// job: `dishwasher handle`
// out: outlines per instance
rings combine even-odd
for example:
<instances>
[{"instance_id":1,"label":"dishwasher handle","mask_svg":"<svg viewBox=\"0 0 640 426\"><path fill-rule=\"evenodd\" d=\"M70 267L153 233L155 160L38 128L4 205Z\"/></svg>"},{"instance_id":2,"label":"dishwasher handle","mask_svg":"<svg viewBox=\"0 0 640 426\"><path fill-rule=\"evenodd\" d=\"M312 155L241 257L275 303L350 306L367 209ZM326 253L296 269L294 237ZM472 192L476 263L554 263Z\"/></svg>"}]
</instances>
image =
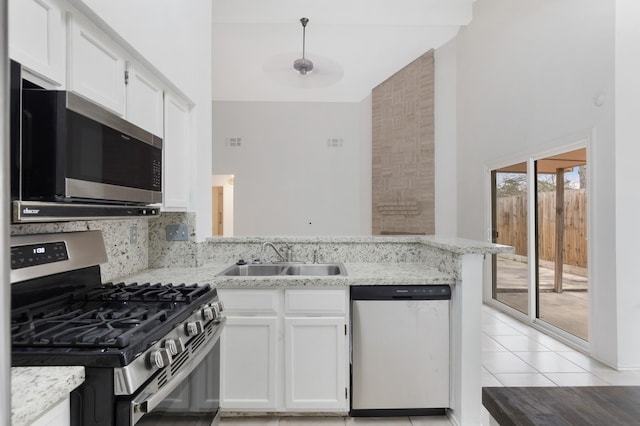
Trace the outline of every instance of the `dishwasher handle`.
<instances>
[{"instance_id":1,"label":"dishwasher handle","mask_svg":"<svg viewBox=\"0 0 640 426\"><path fill-rule=\"evenodd\" d=\"M372 286L351 286L351 300L451 300L451 287L448 285L389 285L377 285Z\"/></svg>"}]
</instances>

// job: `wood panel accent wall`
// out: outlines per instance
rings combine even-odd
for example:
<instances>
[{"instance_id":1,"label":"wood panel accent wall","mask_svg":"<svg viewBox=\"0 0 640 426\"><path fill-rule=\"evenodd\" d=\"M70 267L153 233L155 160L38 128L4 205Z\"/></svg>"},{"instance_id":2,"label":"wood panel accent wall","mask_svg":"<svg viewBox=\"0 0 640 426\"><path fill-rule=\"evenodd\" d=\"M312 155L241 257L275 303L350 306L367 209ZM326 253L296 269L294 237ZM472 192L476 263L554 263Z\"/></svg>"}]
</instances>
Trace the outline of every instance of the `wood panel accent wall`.
<instances>
[{"instance_id":1,"label":"wood panel accent wall","mask_svg":"<svg viewBox=\"0 0 640 426\"><path fill-rule=\"evenodd\" d=\"M433 50L430 50L372 90L372 234L435 234L434 187L434 59Z\"/></svg>"}]
</instances>

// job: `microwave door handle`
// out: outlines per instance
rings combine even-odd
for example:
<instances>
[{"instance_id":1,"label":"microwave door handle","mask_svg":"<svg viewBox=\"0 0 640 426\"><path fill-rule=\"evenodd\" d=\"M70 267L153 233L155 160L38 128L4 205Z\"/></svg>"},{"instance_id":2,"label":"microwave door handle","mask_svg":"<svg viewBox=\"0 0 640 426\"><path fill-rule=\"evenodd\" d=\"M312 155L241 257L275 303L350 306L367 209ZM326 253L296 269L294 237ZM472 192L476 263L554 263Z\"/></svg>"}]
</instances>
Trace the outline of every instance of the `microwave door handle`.
<instances>
[{"instance_id":1,"label":"microwave door handle","mask_svg":"<svg viewBox=\"0 0 640 426\"><path fill-rule=\"evenodd\" d=\"M20 156L21 170L22 168L22 162L26 157L29 163L25 165L31 169L32 163L32 155L28 155L33 149L33 134L32 130L33 122L33 117L30 111L23 111L22 137L22 141L20 144L21 150L25 150L28 152L20 152Z\"/></svg>"},{"instance_id":2,"label":"microwave door handle","mask_svg":"<svg viewBox=\"0 0 640 426\"><path fill-rule=\"evenodd\" d=\"M226 318L223 318L213 337L209 339L205 346L198 352L196 356L190 359L177 374L175 374L165 386L150 394L144 390L139 393L140 399L134 398L130 403L130 413L132 425L136 423L146 414L150 413L190 375L212 349L220 338Z\"/></svg>"}]
</instances>

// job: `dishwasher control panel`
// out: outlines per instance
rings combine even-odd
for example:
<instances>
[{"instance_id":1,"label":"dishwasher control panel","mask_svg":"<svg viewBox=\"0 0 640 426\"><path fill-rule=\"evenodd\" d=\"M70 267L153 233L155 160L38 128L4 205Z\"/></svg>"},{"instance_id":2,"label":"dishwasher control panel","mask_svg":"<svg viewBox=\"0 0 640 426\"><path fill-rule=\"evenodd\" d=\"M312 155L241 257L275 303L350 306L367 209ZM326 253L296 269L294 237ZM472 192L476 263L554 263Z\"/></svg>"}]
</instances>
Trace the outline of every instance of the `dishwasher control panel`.
<instances>
[{"instance_id":1,"label":"dishwasher control panel","mask_svg":"<svg viewBox=\"0 0 640 426\"><path fill-rule=\"evenodd\" d=\"M451 299L451 289L449 285L417 285L387 286L382 285L378 286L351 286L351 300L400 300L404 299L411 300L447 300Z\"/></svg>"}]
</instances>

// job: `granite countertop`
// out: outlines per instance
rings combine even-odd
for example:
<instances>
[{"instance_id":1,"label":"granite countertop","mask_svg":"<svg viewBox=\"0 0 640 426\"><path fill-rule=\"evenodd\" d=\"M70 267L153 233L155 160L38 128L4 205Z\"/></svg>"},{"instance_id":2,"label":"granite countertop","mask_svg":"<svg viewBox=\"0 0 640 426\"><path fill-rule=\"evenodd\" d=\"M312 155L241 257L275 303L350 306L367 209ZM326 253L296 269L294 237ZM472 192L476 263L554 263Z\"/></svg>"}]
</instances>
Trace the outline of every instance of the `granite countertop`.
<instances>
[{"instance_id":1,"label":"granite countertop","mask_svg":"<svg viewBox=\"0 0 640 426\"><path fill-rule=\"evenodd\" d=\"M342 286L371 285L413 285L436 284L455 284L455 278L423 263L344 263L347 272L347 276L216 276L232 263L221 263L192 268L166 268L150 269L113 281L118 282L134 283L159 282L166 284L195 283L203 284L209 283L220 288L265 287Z\"/></svg>"},{"instance_id":2,"label":"granite countertop","mask_svg":"<svg viewBox=\"0 0 640 426\"><path fill-rule=\"evenodd\" d=\"M85 375L84 367L11 367L11 424L14 426L29 425L44 413L67 397L69 393L84 382Z\"/></svg>"},{"instance_id":3,"label":"granite countertop","mask_svg":"<svg viewBox=\"0 0 640 426\"><path fill-rule=\"evenodd\" d=\"M383 236L379 235L361 236L266 236L260 237L256 236L250 237L209 237L205 242L214 244L219 242L238 243L261 243L276 241L286 243L391 243L419 243L442 249L457 254L479 253L482 254L507 253L513 251L513 247L504 245L463 238L434 235L411 235L403 236L387 235Z\"/></svg>"}]
</instances>

